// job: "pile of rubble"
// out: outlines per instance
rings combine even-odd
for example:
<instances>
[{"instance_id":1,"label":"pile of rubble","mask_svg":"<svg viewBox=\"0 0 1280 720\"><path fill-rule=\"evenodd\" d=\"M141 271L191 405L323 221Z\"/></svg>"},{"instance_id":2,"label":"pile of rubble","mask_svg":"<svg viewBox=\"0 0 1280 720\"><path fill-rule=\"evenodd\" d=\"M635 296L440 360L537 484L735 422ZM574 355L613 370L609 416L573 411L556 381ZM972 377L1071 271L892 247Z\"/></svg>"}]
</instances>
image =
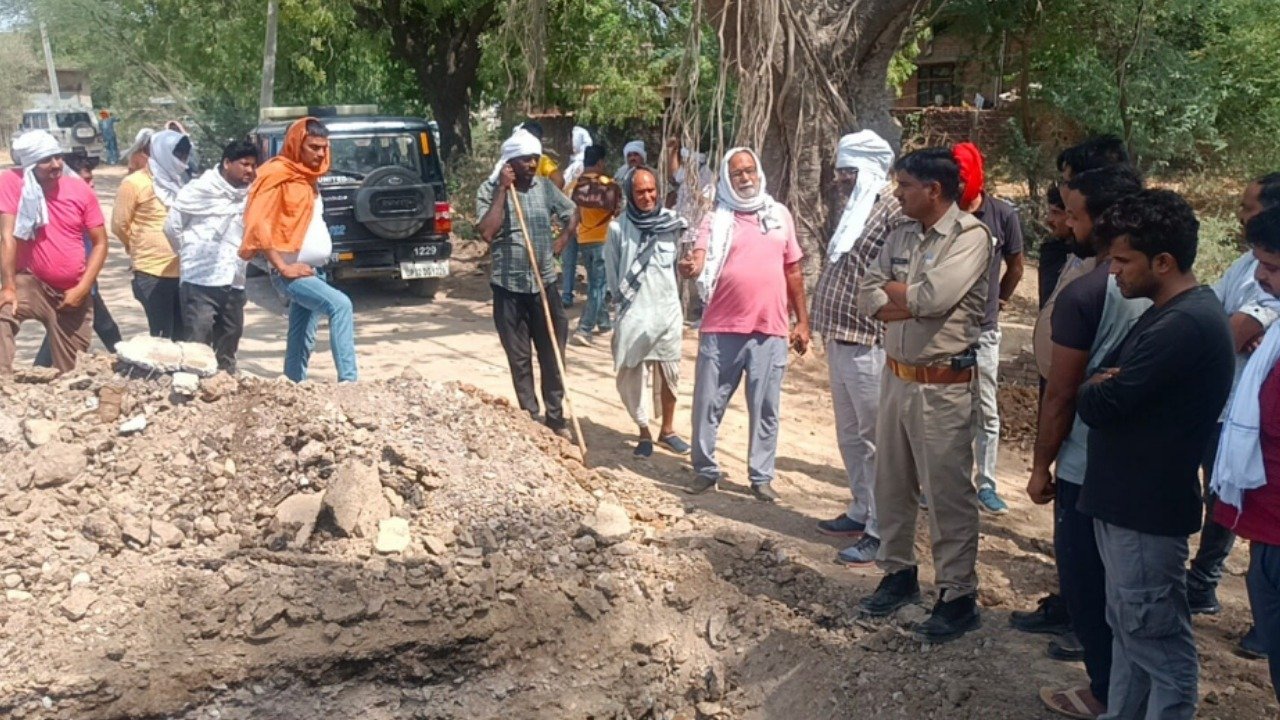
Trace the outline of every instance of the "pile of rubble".
<instances>
[{"instance_id":1,"label":"pile of rubble","mask_svg":"<svg viewBox=\"0 0 1280 720\"><path fill-rule=\"evenodd\" d=\"M791 540L699 511L681 495L579 462L577 450L502 401L466 386L425 381L410 369L392 381L335 386L217 375L184 387L166 373L130 371L110 357L89 356L67 377L29 371L0 384L0 711L7 718L559 718L824 718L829 717L1026 718L1025 687L984 685L973 664L1018 662L993 646L992 630L942 648L922 647L906 630L926 612L912 605L884 624L856 621L856 593L804 561ZM984 580L999 604L1001 580L984 567Z\"/></svg>"}]
</instances>

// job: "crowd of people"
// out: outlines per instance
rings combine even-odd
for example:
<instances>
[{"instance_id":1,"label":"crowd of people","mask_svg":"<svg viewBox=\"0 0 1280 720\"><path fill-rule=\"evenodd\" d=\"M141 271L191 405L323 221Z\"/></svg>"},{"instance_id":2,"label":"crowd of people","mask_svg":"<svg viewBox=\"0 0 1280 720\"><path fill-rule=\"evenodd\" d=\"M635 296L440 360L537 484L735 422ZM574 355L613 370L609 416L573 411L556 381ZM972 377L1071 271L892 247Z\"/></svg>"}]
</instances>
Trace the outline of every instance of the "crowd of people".
<instances>
[{"instance_id":1,"label":"crowd of people","mask_svg":"<svg viewBox=\"0 0 1280 720\"><path fill-rule=\"evenodd\" d=\"M677 454L692 453L691 494L714 491L724 476L715 454L718 431L730 400L745 376L749 442L747 477L756 498L773 502L781 384L791 351L806 353L812 328L825 343L838 442L851 493L848 510L815 529L853 542L836 556L845 565L877 565L885 575L858 607L864 616L883 617L923 598L914 541L920 513L928 515L937 599L915 634L929 643L954 640L982 625L977 599L980 514L1008 511L997 488L999 317L1023 277L1023 225L1015 207L987 192L981 151L971 143L919 150L897 159L887 141L867 129L841 138L832 174L844 208L830 236L809 314L793 217L769 192L759 157L750 147L725 151L710 194L675 160L664 178L678 189L666 199L639 140L626 145L626 163L610 176L587 131L576 127L567 187L545 172L540 136L522 127L507 141L493 175L477 192L481 237L493 247L494 320L507 353L520 407L565 437L563 376L550 355L567 344L577 262L586 266L587 300L576 336L584 346L609 333L620 401L639 429L635 455L648 458L655 450L650 408L662 408L657 442ZM1194 272L1200 222L1184 197L1147 186L1117 139L1101 136L1067 149L1058 158L1062 179L1048 194L1048 240L1041 246L1040 307L1033 343L1042 382L1033 467L1025 492L1034 504L1053 504L1058 590L1009 620L1020 631L1051 634L1050 657L1084 661L1088 685L1040 690L1046 708L1072 718L1193 718L1199 697L1192 614L1220 612L1215 589L1236 534L1252 541L1248 587L1255 623L1240 652L1271 659L1273 684L1280 679L1280 331L1270 331L1280 309L1280 173L1248 184L1239 214L1248 248L1214 287L1202 286ZM694 280L702 307L693 391L691 444L679 438L674 422L683 320L678 279ZM532 346L539 350L545 415L533 387ZM576 259L564 259L563 280L554 260L576 244ZM547 296L534 291L533 272L541 273ZM1197 556L1191 560L1189 537L1201 533ZM703 157L670 151L700 167Z\"/></svg>"},{"instance_id":2,"label":"crowd of people","mask_svg":"<svg viewBox=\"0 0 1280 720\"><path fill-rule=\"evenodd\" d=\"M329 165L328 131L320 121L307 117L290 125L281 153L261 166L257 148L245 139L226 144L219 165L198 175L191 138L177 121L158 131L144 129L120 159L127 160L130 172L121 182L108 227L131 259L132 293L144 312L150 336L210 345L220 370L233 373L244 328L246 264L258 256L267 264L273 285L290 303L284 374L296 383L305 380L320 316L327 316L339 382L357 380L353 311L349 298L327 282L324 268L330 261L332 245L317 184ZM96 287L108 250L107 223L92 187L95 162L83 155L65 155L56 139L46 131L32 130L16 138L13 147L16 168L0 175L0 373L12 373L16 336L23 321L43 324L47 336L35 362L65 372L73 367L96 333L110 352L122 337Z\"/></svg>"},{"instance_id":3,"label":"crowd of people","mask_svg":"<svg viewBox=\"0 0 1280 720\"><path fill-rule=\"evenodd\" d=\"M515 129L476 198L477 231L490 248L494 321L521 409L567 439L564 368L578 263L586 267L586 300L573 337L585 347L608 335L619 399L637 428L636 457L650 457L658 446L692 459L691 494L712 493L726 476L716 458L719 428L745 377L748 430L747 480L759 501L774 502L782 382L792 351L805 355L815 331L825 345L837 440L851 494L847 510L814 529L852 543L837 553L839 563L882 569L880 584L858 604L862 615L882 618L923 599L914 539L920 514L927 514L937 600L914 632L925 642L949 642L981 626L977 565L981 512L1008 512L996 482L1000 316L1023 276L1023 225L1016 208L987 191L982 152L969 142L897 156L886 140L868 129L840 138L831 175L843 209L833 225L810 304L793 214L770 195L760 156L747 146L724 151L715 173L703 155L669 144L664 171L650 167L643 142L627 143L622 167L607 173L608 153L584 128L574 128L572 160L563 172L543 152L540 127L530 122ZM1193 718L1199 697L1192 615L1218 613L1217 586L1236 536L1251 541L1248 588L1254 621L1240 652L1269 659L1273 683L1280 688L1280 329L1280 173L1247 184L1238 216L1248 248L1212 288L1194 275L1200 223L1184 197L1147 185L1117 140L1103 136L1064 150L1045 213L1050 237L1041 247L1039 315L1032 340L1042 391L1027 497L1052 509L1058 590L1009 620L1019 630L1053 635L1049 655L1084 662L1088 685L1040 690L1045 707L1070 718ZM329 167L328 131L320 121L305 117L289 126L280 155L262 164L252 143L227 144L218 166L192 179L192 141L179 126L141 135L121 159L145 158L122 182L109 227L132 261L132 288L153 336L209 344L223 369L233 373L244 322L246 262L260 256L290 307L284 374L305 381L319 317L327 316L339 382L357 380L352 302L324 276L332 246L316 184ZM69 371L95 332L112 349L121 336L95 286L108 252L107 224L92 188L92 163L64 155L52 135L33 130L14 142L16 169L0 174L0 373L12 372L17 328L33 320L47 329L40 362ZM685 318L681 282L693 283L701 306L688 441L675 427ZM1201 534L1194 559L1188 538ZM535 388L534 351L542 374Z\"/></svg>"}]
</instances>

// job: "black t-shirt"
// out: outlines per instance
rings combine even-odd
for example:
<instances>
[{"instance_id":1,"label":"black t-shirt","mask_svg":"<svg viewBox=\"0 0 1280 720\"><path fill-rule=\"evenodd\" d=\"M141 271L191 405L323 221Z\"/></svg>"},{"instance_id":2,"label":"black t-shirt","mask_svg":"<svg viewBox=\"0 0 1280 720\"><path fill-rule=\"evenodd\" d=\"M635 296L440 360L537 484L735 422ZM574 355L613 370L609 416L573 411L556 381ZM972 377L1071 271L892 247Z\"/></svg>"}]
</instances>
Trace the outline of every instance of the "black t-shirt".
<instances>
[{"instance_id":1,"label":"black t-shirt","mask_svg":"<svg viewBox=\"0 0 1280 720\"><path fill-rule=\"evenodd\" d=\"M1077 402L1078 415L1090 427L1087 468L1078 507L1079 511L1113 525L1153 535L1186 536L1200 530L1202 507L1198 472L1204 449L1216 430L1218 417L1227 399L1234 376L1234 352L1224 309L1211 288L1201 286L1179 295L1161 307L1152 307L1140 317L1121 345L1104 360L1103 367L1119 367L1119 375L1107 381L1082 387Z\"/></svg>"},{"instance_id":2,"label":"black t-shirt","mask_svg":"<svg viewBox=\"0 0 1280 720\"><path fill-rule=\"evenodd\" d=\"M1023 234L1017 209L1010 203L988 194L984 194L982 204L973 215L981 221L988 228L996 242L989 273L989 290L986 309L981 325L982 331L992 330L998 327L999 295L1002 274L1001 269L1002 261L1023 252Z\"/></svg>"},{"instance_id":3,"label":"black t-shirt","mask_svg":"<svg viewBox=\"0 0 1280 720\"><path fill-rule=\"evenodd\" d=\"M1110 260L1101 263L1086 274L1070 282L1059 294L1055 303L1051 319L1051 338L1053 343L1078 351L1090 351L1100 328L1106 305L1109 277Z\"/></svg>"}]
</instances>

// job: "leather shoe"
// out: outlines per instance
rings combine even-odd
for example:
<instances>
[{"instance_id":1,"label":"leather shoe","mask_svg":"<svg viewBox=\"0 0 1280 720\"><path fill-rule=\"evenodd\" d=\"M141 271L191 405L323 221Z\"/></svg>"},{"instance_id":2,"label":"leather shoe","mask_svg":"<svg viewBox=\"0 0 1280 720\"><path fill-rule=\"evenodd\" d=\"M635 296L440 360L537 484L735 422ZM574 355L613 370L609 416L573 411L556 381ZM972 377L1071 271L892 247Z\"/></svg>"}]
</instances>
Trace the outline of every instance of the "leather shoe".
<instances>
[{"instance_id":1,"label":"leather shoe","mask_svg":"<svg viewBox=\"0 0 1280 720\"><path fill-rule=\"evenodd\" d=\"M884 576L873 594L862 599L859 603L859 610L864 616L877 617L888 616L907 604L920 602L921 598L916 567L912 567Z\"/></svg>"},{"instance_id":2,"label":"leather shoe","mask_svg":"<svg viewBox=\"0 0 1280 720\"><path fill-rule=\"evenodd\" d=\"M966 595L949 601L938 600L933 609L931 616L916 628L916 634L922 640L933 643L939 643L953 640L982 626L975 595Z\"/></svg>"}]
</instances>

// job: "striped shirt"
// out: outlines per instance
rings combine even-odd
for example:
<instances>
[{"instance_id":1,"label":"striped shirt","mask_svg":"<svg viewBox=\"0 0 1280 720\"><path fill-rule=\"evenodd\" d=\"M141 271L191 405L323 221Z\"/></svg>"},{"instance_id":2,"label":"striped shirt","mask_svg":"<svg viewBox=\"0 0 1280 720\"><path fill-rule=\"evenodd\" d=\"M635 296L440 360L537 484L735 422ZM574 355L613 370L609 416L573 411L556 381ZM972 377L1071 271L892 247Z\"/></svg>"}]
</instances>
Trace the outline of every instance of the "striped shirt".
<instances>
[{"instance_id":1,"label":"striped shirt","mask_svg":"<svg viewBox=\"0 0 1280 720\"><path fill-rule=\"evenodd\" d=\"M491 283L513 293L535 294L538 290L512 199L511 192L518 195L544 283L548 285L556 281L557 273L553 251L555 238L552 220L556 221L561 228L568 227L575 209L574 203L549 181L542 178L535 178L528 192L519 192L513 187L509 192L506 211L502 225L491 243ZM477 190L477 218L483 218L490 208L497 181L486 181Z\"/></svg>"},{"instance_id":2,"label":"striped shirt","mask_svg":"<svg viewBox=\"0 0 1280 720\"><path fill-rule=\"evenodd\" d=\"M887 190L877 198L862 234L855 242L850 250L835 261L825 264L814 291L811 314L812 329L826 340L870 346L881 345L883 338L883 325L879 320L859 314L856 307L857 286L870 264L878 255L891 230L898 225L909 220L902 214L898 200Z\"/></svg>"}]
</instances>

